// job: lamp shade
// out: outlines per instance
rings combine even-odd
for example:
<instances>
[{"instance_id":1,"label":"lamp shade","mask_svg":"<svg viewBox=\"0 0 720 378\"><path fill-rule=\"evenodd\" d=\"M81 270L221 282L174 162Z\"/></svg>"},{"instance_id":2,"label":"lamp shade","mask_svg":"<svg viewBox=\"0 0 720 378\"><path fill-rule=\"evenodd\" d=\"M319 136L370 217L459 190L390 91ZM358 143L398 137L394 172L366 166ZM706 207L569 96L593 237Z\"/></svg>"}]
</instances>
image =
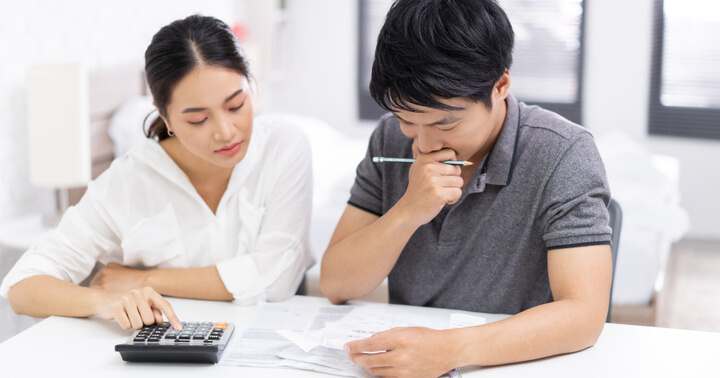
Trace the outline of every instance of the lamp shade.
<instances>
[{"instance_id":1,"label":"lamp shade","mask_svg":"<svg viewBox=\"0 0 720 378\"><path fill-rule=\"evenodd\" d=\"M86 68L81 64L48 64L31 66L28 71L28 85L27 89L29 150L29 170L31 183L37 186L57 188L68 188L86 185L91 178L90 127L88 87L88 76Z\"/></svg>"}]
</instances>

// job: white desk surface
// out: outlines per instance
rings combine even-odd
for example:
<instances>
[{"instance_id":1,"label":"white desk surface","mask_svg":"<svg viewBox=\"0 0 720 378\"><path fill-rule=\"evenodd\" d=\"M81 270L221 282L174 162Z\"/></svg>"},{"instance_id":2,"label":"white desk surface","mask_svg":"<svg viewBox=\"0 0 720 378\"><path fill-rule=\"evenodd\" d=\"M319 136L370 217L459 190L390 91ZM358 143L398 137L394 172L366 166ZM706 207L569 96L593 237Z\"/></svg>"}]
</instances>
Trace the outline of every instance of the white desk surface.
<instances>
[{"instance_id":1,"label":"white desk surface","mask_svg":"<svg viewBox=\"0 0 720 378\"><path fill-rule=\"evenodd\" d=\"M202 377L206 375L214 377L308 377L330 375L309 371L283 369L243 368L201 364L167 364L125 363L114 349L115 345L124 342L132 334L132 330L121 330L114 322L96 318L78 318L49 317L0 345L0 376L5 377L131 377ZM714 377L720 377L720 333L679 330L674 329L607 324L596 345L581 352L511 365L482 368L465 367L461 369L464 377ZM255 307L242 307L228 303L169 298L181 320L216 321L234 322L241 329ZM324 298L296 296L284 303L324 305L330 303ZM455 311L416 307L427 316L444 316ZM501 319L502 315L480 314L487 317L489 322Z\"/></svg>"}]
</instances>

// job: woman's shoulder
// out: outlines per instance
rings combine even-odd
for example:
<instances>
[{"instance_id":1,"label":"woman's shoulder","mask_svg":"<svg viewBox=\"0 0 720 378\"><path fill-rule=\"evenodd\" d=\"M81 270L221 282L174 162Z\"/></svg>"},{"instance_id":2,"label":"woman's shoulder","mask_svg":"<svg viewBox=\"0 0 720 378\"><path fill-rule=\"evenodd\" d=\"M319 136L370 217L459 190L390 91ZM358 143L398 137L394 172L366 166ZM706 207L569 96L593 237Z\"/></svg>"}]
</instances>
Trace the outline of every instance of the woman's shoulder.
<instances>
[{"instance_id":1,"label":"woman's shoulder","mask_svg":"<svg viewBox=\"0 0 720 378\"><path fill-rule=\"evenodd\" d=\"M141 187L146 187L147 181L157 181L161 177L156 173L165 171L160 167L153 167L156 165L161 165L165 163L163 158L162 149L156 141L148 139L122 156L115 158L107 169L91 182L89 186L94 186L96 190L103 190L112 189L116 191L123 188L131 189Z\"/></svg>"},{"instance_id":2,"label":"woman's shoulder","mask_svg":"<svg viewBox=\"0 0 720 378\"><path fill-rule=\"evenodd\" d=\"M278 155L290 156L305 155L310 153L310 145L307 134L303 129L308 126L303 124L303 117L299 117L283 115L263 115L256 118L253 128L253 141L262 145L265 155L269 154L273 156L280 157Z\"/></svg>"},{"instance_id":3,"label":"woman's shoulder","mask_svg":"<svg viewBox=\"0 0 720 378\"><path fill-rule=\"evenodd\" d=\"M287 115L274 114L272 115L263 115L259 116L255 119L254 130L258 131L274 138L281 140L287 140L291 141L296 140L307 140L307 135L302 129L307 126L303 123L309 120L304 117L299 117Z\"/></svg>"}]
</instances>

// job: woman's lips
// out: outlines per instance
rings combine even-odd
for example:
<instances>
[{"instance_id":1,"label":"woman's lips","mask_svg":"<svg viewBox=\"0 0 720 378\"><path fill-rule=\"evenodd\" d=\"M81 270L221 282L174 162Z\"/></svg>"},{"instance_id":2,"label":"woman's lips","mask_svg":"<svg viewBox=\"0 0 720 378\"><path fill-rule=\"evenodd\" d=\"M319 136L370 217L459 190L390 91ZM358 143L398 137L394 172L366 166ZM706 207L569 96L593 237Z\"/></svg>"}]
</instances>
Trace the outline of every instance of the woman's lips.
<instances>
[{"instance_id":1,"label":"woman's lips","mask_svg":"<svg viewBox=\"0 0 720 378\"><path fill-rule=\"evenodd\" d=\"M241 146L242 146L242 142L238 142L224 147L215 151L216 153L227 156L231 156L238 152Z\"/></svg>"}]
</instances>

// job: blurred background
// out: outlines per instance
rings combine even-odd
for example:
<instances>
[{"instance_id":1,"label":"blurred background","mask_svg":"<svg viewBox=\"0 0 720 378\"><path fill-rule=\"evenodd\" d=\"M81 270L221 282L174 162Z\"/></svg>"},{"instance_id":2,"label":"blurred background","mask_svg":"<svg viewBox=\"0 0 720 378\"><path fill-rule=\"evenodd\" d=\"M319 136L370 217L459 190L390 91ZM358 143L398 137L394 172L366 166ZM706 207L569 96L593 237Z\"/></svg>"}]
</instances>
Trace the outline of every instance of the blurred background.
<instances>
[{"instance_id":1,"label":"blurred background","mask_svg":"<svg viewBox=\"0 0 720 378\"><path fill-rule=\"evenodd\" d=\"M369 97L368 84L376 37L392 0L105 0L0 0L0 277L4 276L26 248L53 223L47 220L81 197L83 184L53 183L48 173L59 168L35 168L35 163L76 151L90 151L58 169L89 179L98 175L113 160L142 139L142 122L152 102L142 84L143 54L154 32L169 22L196 13L214 16L229 24L245 49L253 70L259 114L281 114L296 121L309 136L313 147L315 186L311 242L318 262L346 202L357 164L364 154L367 140L382 111ZM591 130L603 155L613 195L623 209L623 223L614 285L612 315L613 322L714 331L720 331L720 171L713 164L720 160L720 67L720 4L711 0L501 0L516 33L511 92L520 100L553 110ZM44 91L43 84L31 84L33 66L70 64L82 66L88 77L66 85L88 90L89 110L79 106L76 116L89 118L89 128L71 133L60 125L37 124L28 114L32 93ZM37 320L13 314L6 300L0 300L0 343ZM75 136L64 145L68 152L43 150L40 138L56 132ZM319 295L317 265L307 274L310 294ZM381 287L366 300L387 300L386 287ZM126 83L138 86L127 92Z\"/></svg>"}]
</instances>

